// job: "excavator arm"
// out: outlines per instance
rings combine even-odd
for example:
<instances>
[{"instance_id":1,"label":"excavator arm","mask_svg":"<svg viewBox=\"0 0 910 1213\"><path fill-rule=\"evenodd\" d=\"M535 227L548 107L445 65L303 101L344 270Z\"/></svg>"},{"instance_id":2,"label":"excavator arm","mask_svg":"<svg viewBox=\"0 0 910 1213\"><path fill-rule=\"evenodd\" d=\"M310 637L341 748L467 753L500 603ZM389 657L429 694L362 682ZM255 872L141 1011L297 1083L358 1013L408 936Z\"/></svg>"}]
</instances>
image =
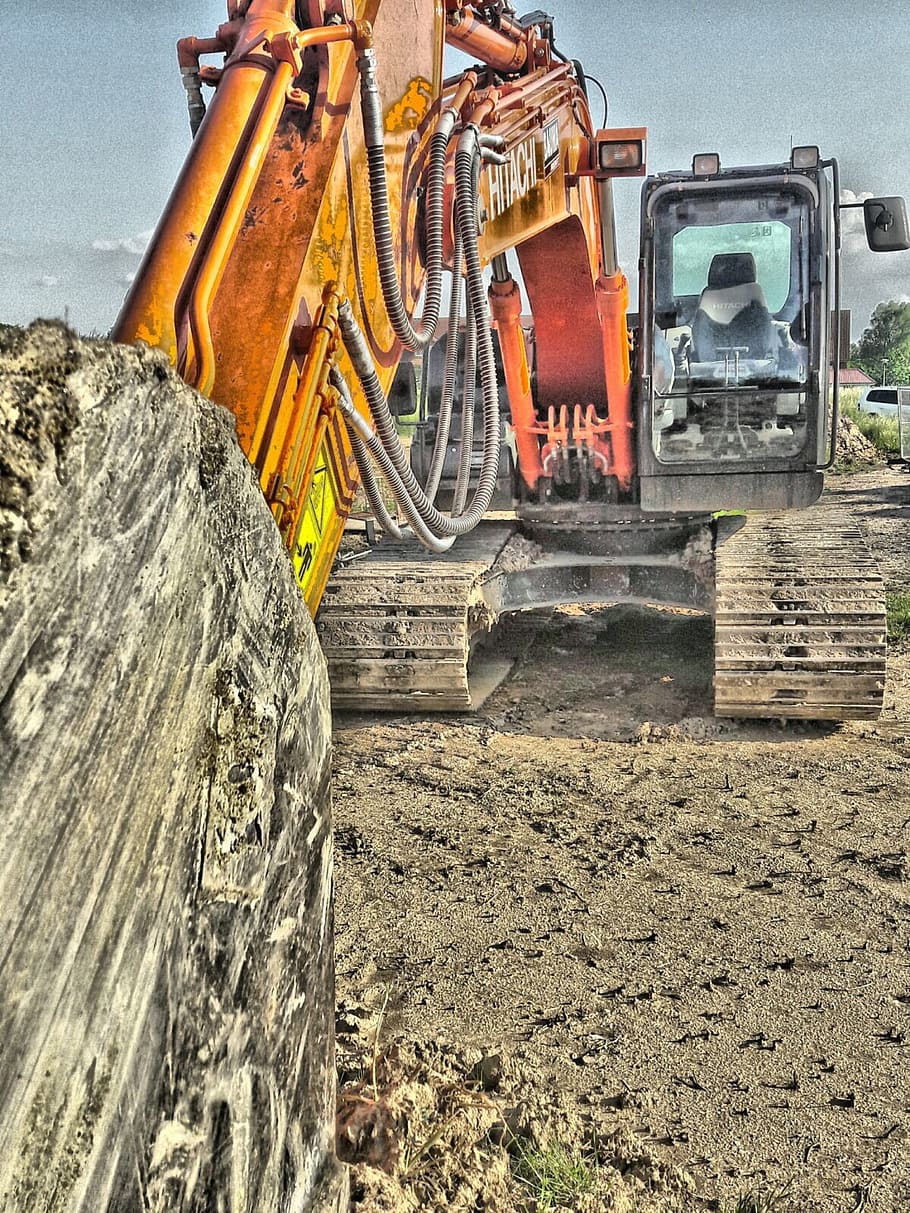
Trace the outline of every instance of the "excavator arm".
<instances>
[{"instance_id":1,"label":"excavator arm","mask_svg":"<svg viewBox=\"0 0 910 1213\"><path fill-rule=\"evenodd\" d=\"M177 49L195 135L190 153L114 330L119 341L142 340L164 349L188 382L235 413L240 443L255 468L312 612L319 604L359 482L390 529L373 461L399 501L399 511L427 546L442 551L483 517L493 493L502 429L489 311L499 333L520 477L530 495L565 477L569 431L587 454L593 477L628 491L634 473L625 280L616 264L608 174L596 164L599 145L578 71L556 53L549 21L540 14L521 22L508 5L404 0L251 0L229 5L228 20L211 39L183 39ZM438 465L426 485L415 482L385 402L402 356L416 357L436 339L444 269L453 277L451 312L457 316L463 276L467 326L477 347L484 442L477 483L469 484L473 429L464 435L464 473L449 515L435 507ZM532 398L518 291L504 257L516 245L536 324L537 401ZM443 52L446 42L480 62L453 80L443 81ZM494 263L489 303L481 271ZM210 55L224 56L217 68L201 62Z\"/></svg>"}]
</instances>

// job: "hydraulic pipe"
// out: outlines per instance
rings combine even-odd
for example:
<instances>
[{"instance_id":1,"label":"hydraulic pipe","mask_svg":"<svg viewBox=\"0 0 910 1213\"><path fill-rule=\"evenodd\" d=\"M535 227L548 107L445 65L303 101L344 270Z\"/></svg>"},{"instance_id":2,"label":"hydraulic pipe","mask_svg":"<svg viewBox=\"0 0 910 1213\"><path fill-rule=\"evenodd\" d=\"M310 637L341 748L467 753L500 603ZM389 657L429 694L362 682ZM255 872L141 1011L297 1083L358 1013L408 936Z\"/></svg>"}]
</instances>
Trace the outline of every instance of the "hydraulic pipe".
<instances>
[{"instance_id":1,"label":"hydraulic pipe","mask_svg":"<svg viewBox=\"0 0 910 1213\"><path fill-rule=\"evenodd\" d=\"M226 52L229 48L228 42L220 33L214 37L202 39L194 37L189 37L179 40L177 44L178 65L181 69L190 68L198 69L201 56L215 53Z\"/></svg>"},{"instance_id":2,"label":"hydraulic pipe","mask_svg":"<svg viewBox=\"0 0 910 1213\"><path fill-rule=\"evenodd\" d=\"M595 286L595 294L602 335L609 423L609 434L612 453L612 472L616 477L620 488L627 493L631 488L636 466L633 438L633 425L631 391L630 349L626 315L628 306L628 283L623 273L617 270L613 275L599 277Z\"/></svg>"},{"instance_id":3,"label":"hydraulic pipe","mask_svg":"<svg viewBox=\"0 0 910 1213\"><path fill-rule=\"evenodd\" d=\"M476 88L478 81L477 73L472 70L467 70L460 81L447 106L460 114L467 102L472 91Z\"/></svg>"},{"instance_id":4,"label":"hydraulic pipe","mask_svg":"<svg viewBox=\"0 0 910 1213\"><path fill-rule=\"evenodd\" d=\"M554 85L573 74L574 70L573 65L556 63L544 71L540 69L532 75L517 81L509 81L507 86L497 90L497 114L506 117L511 110L526 108L529 96L539 95L544 78L548 85Z\"/></svg>"},{"instance_id":5,"label":"hydraulic pipe","mask_svg":"<svg viewBox=\"0 0 910 1213\"><path fill-rule=\"evenodd\" d=\"M532 395L526 347L520 323L521 299L517 282L509 275L504 279L494 278L488 291L492 315L497 328L519 469L522 478L529 489L534 490L543 473L538 436L534 431L538 421Z\"/></svg>"},{"instance_id":6,"label":"hydraulic pipe","mask_svg":"<svg viewBox=\"0 0 910 1213\"><path fill-rule=\"evenodd\" d=\"M276 491L268 491L269 503L280 529L285 530L285 493L296 499L302 485L308 484L319 446L317 430L320 412L318 405L324 400L330 365L330 359L336 339L338 312L341 301L333 284L328 284L323 292L322 304L316 315L311 339L293 402L293 406L273 480Z\"/></svg>"},{"instance_id":7,"label":"hydraulic pipe","mask_svg":"<svg viewBox=\"0 0 910 1213\"><path fill-rule=\"evenodd\" d=\"M210 394L215 381L215 351L208 319L210 307L257 182L287 100L287 92L295 76L295 63L289 58L277 61L252 132L227 200L210 240L206 256L194 285L188 309L194 359L186 368L185 377L206 395ZM319 27L293 34L293 49L298 52L306 47L355 40L359 35L359 29L350 23L334 26Z\"/></svg>"},{"instance_id":8,"label":"hydraulic pipe","mask_svg":"<svg viewBox=\"0 0 910 1213\"><path fill-rule=\"evenodd\" d=\"M209 392L213 360L206 307L216 289L246 204L258 178L272 133L283 111L286 89L293 75L293 66L263 55L263 38L294 37L295 46L303 46L360 38L362 26L342 25L299 31L289 16L277 10L274 0L271 6L252 4L240 36L188 156L183 169L112 332L113 340L129 343L140 340L164 350L175 365L181 354L178 326L182 308L162 307L162 300L185 300L195 264L199 266L189 296L192 336L197 345L194 386Z\"/></svg>"},{"instance_id":9,"label":"hydraulic pipe","mask_svg":"<svg viewBox=\"0 0 910 1213\"><path fill-rule=\"evenodd\" d=\"M204 394L210 395L215 379L215 350L208 319L212 299L221 280L230 251L235 241L280 118L285 108L287 90L293 79L293 66L286 62L279 62L263 91L264 95L255 124L224 208L210 238L206 254L193 287L188 308L188 319L192 343L183 376Z\"/></svg>"},{"instance_id":10,"label":"hydraulic pipe","mask_svg":"<svg viewBox=\"0 0 910 1213\"><path fill-rule=\"evenodd\" d=\"M450 13L446 25L446 42L471 57L479 60L497 72L512 74L519 72L529 62L533 34L504 15L498 28L494 28L473 10L470 5L465 5Z\"/></svg>"},{"instance_id":11,"label":"hydraulic pipe","mask_svg":"<svg viewBox=\"0 0 910 1213\"><path fill-rule=\"evenodd\" d=\"M174 307L161 303L178 299L188 277L202 237L211 218L225 181L229 180L237 148L244 143L244 131L256 111L268 73L261 63L239 62L225 71L221 84L208 107L208 119L200 129L132 287L124 303L112 334L113 340L129 343L140 340L164 350L173 364L178 358L177 322Z\"/></svg>"},{"instance_id":12,"label":"hydraulic pipe","mask_svg":"<svg viewBox=\"0 0 910 1213\"><path fill-rule=\"evenodd\" d=\"M446 340L443 384L436 432L425 489L428 500L435 503L447 451L452 417L457 366L457 345L462 306L462 289L463 285L462 266L463 256L460 230L456 224L452 280L449 307L449 321Z\"/></svg>"}]
</instances>

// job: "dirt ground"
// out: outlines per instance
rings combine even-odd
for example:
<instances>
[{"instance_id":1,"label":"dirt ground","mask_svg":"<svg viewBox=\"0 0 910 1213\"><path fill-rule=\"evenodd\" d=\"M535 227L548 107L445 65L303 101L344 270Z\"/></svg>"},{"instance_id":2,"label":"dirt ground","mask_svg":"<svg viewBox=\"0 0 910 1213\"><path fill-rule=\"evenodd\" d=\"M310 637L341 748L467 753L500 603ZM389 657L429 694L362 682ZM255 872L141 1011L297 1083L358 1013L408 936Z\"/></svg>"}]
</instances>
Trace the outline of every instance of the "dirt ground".
<instances>
[{"instance_id":1,"label":"dirt ground","mask_svg":"<svg viewBox=\"0 0 910 1213\"><path fill-rule=\"evenodd\" d=\"M517 658L512 674L475 717L335 719L336 942L342 1106L351 1156L384 1162L391 1175L364 1165L355 1169L353 1209L522 1209L523 1191L504 1161L503 1144L551 1139L598 1162L595 1193L545 1206L596 1210L721 1209L888 1213L910 1209L910 653L892 650L883 719L835 726L716 722L710 715L711 625L698 616L605 607L513 619L500 640ZM882 563L889 591L910 591L910 473L896 468L831 479L829 492L857 514Z\"/></svg>"}]
</instances>

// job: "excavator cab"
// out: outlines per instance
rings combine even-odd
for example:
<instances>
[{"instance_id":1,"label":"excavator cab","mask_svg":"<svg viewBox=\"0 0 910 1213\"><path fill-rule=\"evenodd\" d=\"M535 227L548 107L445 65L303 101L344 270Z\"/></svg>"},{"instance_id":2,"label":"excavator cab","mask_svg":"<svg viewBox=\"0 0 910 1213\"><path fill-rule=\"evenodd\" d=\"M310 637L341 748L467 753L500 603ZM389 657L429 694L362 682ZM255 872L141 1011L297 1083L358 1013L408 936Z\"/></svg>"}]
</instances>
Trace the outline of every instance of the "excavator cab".
<instances>
[{"instance_id":1,"label":"excavator cab","mask_svg":"<svg viewBox=\"0 0 910 1213\"><path fill-rule=\"evenodd\" d=\"M831 463L833 415L829 370L838 365L836 334L831 333L831 318L839 312L839 241L837 164L821 160L815 148L796 148L788 165L721 170L717 155L695 157L692 171L650 177L643 188L638 421L642 508L652 510L708 510L810 505L822 492L822 470Z\"/></svg>"}]
</instances>

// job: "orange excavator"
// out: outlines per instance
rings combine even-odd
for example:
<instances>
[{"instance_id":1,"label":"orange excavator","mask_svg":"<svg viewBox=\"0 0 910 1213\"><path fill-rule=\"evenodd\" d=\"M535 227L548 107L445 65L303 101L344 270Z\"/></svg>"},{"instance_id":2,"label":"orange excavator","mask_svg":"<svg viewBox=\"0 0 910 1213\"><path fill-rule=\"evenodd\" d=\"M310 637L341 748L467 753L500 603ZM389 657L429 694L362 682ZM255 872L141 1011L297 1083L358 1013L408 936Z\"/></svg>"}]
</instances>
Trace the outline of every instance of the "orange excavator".
<instances>
[{"instance_id":1,"label":"orange excavator","mask_svg":"<svg viewBox=\"0 0 910 1213\"><path fill-rule=\"evenodd\" d=\"M829 399L829 367L838 365L839 221L837 166L812 147L797 147L782 165L726 169L715 154L695 156L691 170L649 177L643 184L639 312L629 315L628 284L616 260L613 179L645 175L646 131L595 126L583 67L560 53L546 13L519 15L506 0L230 0L227 20L211 38L185 38L177 47L194 136L189 156L115 327L116 340L160 346L188 382L235 413L239 441L254 467L323 640L336 703L352 707L465 709L474 703L468 667L478 641L508 612L568 602L665 603L712 612L716 623L715 709L725 715L840 718L878 713L885 678L882 589L854 526L816 506L794 524L783 510L814 505L832 457L838 401ZM908 246L906 218L900 198L864 203L870 246L881 251ZM359 490L383 532L372 550L337 559ZM474 66L446 78L445 48L466 54ZM746 511L768 511L736 534ZM399 437L404 416L413 435L409 447Z\"/></svg>"}]
</instances>

